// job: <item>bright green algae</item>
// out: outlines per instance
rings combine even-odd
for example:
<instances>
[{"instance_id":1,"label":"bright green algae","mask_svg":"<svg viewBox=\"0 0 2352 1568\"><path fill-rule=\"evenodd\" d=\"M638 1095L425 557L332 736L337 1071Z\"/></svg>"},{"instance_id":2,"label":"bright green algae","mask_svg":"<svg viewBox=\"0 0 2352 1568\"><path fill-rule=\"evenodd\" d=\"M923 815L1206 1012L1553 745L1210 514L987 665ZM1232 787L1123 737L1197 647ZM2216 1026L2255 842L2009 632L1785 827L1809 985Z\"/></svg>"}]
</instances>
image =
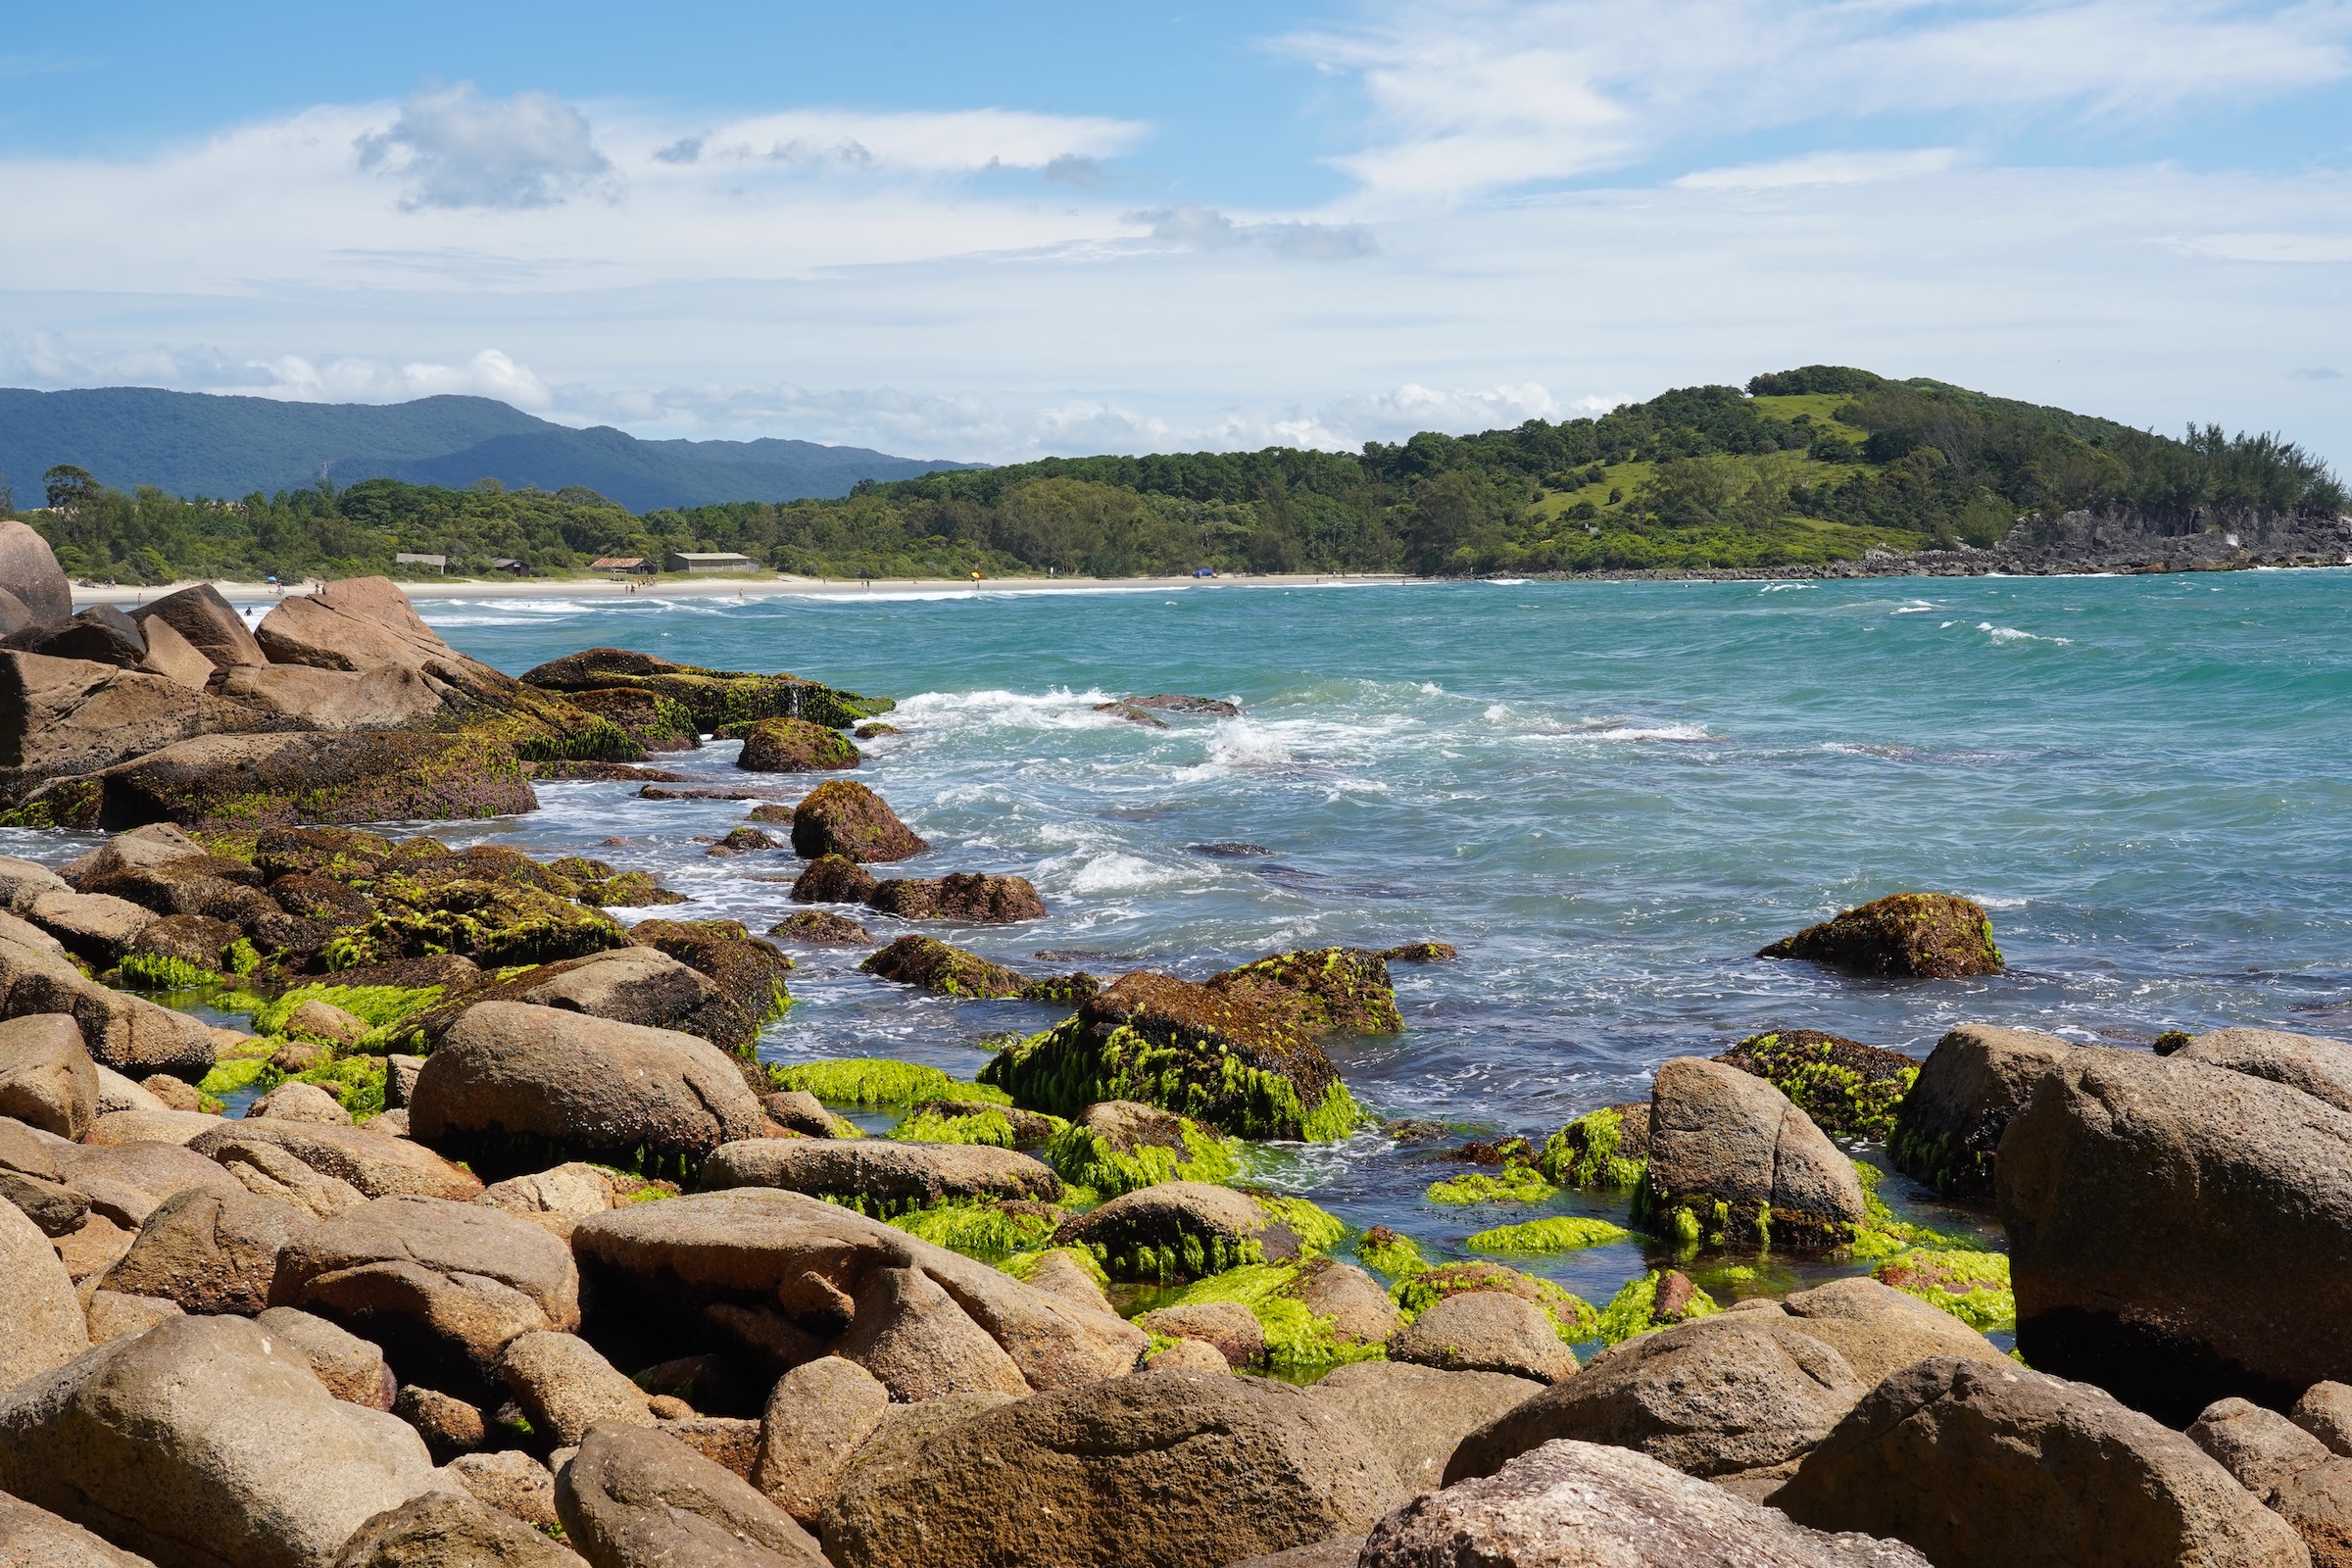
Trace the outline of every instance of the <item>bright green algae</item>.
<instances>
[{"instance_id":1,"label":"bright green algae","mask_svg":"<svg viewBox=\"0 0 2352 1568\"><path fill-rule=\"evenodd\" d=\"M867 1107L909 1104L933 1100L1010 1103L1012 1099L1000 1088L954 1079L938 1068L887 1058L838 1058L769 1068L770 1083L778 1091L806 1091L823 1102Z\"/></svg>"},{"instance_id":2,"label":"bright green algae","mask_svg":"<svg viewBox=\"0 0 2352 1568\"><path fill-rule=\"evenodd\" d=\"M1046 1144L1042 1157L1066 1182L1098 1191L1105 1200L1172 1179L1224 1184L1241 1173L1241 1163L1234 1144L1188 1118L1181 1120L1178 1134L1184 1146L1182 1150L1147 1143L1123 1153L1113 1149L1107 1139L1081 1122L1068 1123Z\"/></svg>"},{"instance_id":3,"label":"bright green algae","mask_svg":"<svg viewBox=\"0 0 2352 1568\"><path fill-rule=\"evenodd\" d=\"M1606 1221L1577 1216L1558 1216L1490 1229L1472 1234L1464 1244L1469 1250L1499 1255L1535 1255L1573 1250L1631 1239L1632 1232Z\"/></svg>"},{"instance_id":4,"label":"bright green algae","mask_svg":"<svg viewBox=\"0 0 2352 1568\"><path fill-rule=\"evenodd\" d=\"M1077 1016L1007 1048L983 1068L979 1081L1008 1090L1017 1103L1072 1119L1102 1100L1131 1100L1167 1109L1239 1137L1325 1142L1346 1138L1369 1118L1336 1075L1315 1105L1303 1104L1294 1084L1280 1073L1250 1065L1231 1050L1185 1050L1157 1043L1130 1025L1115 1026L1097 1046L1085 1018Z\"/></svg>"}]
</instances>

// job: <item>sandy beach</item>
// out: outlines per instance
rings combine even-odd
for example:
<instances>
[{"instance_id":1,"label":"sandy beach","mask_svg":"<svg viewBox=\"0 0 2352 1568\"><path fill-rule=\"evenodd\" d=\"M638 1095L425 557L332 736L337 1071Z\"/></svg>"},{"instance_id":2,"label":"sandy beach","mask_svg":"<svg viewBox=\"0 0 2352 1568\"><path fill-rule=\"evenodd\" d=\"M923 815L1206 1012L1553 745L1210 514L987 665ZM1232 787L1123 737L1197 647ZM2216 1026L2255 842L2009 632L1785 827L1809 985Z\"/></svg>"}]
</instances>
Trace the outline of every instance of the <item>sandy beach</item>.
<instances>
[{"instance_id":1,"label":"sandy beach","mask_svg":"<svg viewBox=\"0 0 2352 1568\"><path fill-rule=\"evenodd\" d=\"M408 580L401 584L412 599L479 599L624 597L633 585L639 597L761 597L782 596L869 597L1066 593L1201 591L1222 589L1390 586L1422 580L1396 574L1298 573L1202 578L1169 577L1101 579L1091 577L958 579L825 579L767 573L757 575L620 579L582 576L568 578ZM75 606L141 604L192 585L186 581L157 586L73 587ZM233 603L263 603L315 588L325 578L281 585L214 579L211 585Z\"/></svg>"}]
</instances>

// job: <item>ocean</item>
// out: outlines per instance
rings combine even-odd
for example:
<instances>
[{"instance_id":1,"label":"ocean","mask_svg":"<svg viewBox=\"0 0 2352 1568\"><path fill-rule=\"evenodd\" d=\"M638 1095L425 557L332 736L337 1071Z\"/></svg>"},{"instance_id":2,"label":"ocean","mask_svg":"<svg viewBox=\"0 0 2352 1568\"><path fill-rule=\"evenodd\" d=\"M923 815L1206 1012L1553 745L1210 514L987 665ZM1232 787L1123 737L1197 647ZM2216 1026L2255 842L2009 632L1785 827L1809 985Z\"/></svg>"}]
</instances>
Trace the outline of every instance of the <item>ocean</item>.
<instances>
[{"instance_id":1,"label":"ocean","mask_svg":"<svg viewBox=\"0 0 2352 1568\"><path fill-rule=\"evenodd\" d=\"M878 588L867 598L417 600L420 613L457 647L513 673L590 645L633 648L684 662L801 675L899 702L858 775L937 848L905 872L1007 871L1033 880L1052 911L1043 922L930 932L1029 972L1164 970L1194 978L1285 949L1446 941L1458 962L1393 966L1404 1032L1332 1046L1355 1096L1382 1117L1442 1120L1464 1138L1546 1133L1592 1106L1643 1097L1656 1064L1773 1028L1818 1028L1923 1056L1953 1022L1984 1019L2130 1047L2167 1030L2257 1023L2321 1034L2352 1030L2352 928L2342 832L2352 808L2352 578L2339 569L2147 577L1779 583L1466 583L1442 586L924 595ZM431 832L656 869L693 903L652 914L738 917L758 933L789 911L790 851L710 859L704 840L743 821L744 802L642 802L629 785L556 783L536 815ZM926 997L857 973L861 952L799 952L792 1010L761 1042L769 1061L879 1054L975 1074L993 1037L1047 1028L1063 1008ZM1858 979L1750 956L1760 946L1846 906L1905 889L1964 893L1989 908L2009 972L1964 983ZM1573 1193L1534 1208L1443 1208L1422 1200L1429 1182L1468 1168L1370 1132L1341 1146L1269 1150L1257 1179L1309 1196L1354 1225L1390 1224L1446 1256L1473 1230L1554 1211L1624 1218L1607 1199ZM1598 1301L1665 1251L1633 1242L1519 1264ZM1232 699L1243 715L1146 728L1094 710L1111 699L1156 692ZM811 780L743 775L723 742L656 764L797 795ZM1785 1259L1735 1290L1772 1290L1867 1265ZM1890 1177L1897 1208L1984 1230Z\"/></svg>"}]
</instances>

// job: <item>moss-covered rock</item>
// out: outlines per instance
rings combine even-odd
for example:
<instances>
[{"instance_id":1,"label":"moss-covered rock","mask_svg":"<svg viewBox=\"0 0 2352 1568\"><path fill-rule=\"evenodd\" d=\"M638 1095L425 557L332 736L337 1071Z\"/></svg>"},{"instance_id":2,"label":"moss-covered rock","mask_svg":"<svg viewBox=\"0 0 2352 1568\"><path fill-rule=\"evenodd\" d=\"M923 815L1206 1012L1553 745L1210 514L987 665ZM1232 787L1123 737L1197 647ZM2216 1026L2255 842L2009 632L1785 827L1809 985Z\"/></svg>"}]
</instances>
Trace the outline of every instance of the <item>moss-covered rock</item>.
<instances>
[{"instance_id":1,"label":"moss-covered rock","mask_svg":"<svg viewBox=\"0 0 2352 1568\"><path fill-rule=\"evenodd\" d=\"M876 977L943 995L963 998L1019 998L1030 981L1015 971L931 938L910 935L898 939L861 962L858 969Z\"/></svg>"},{"instance_id":2,"label":"moss-covered rock","mask_svg":"<svg viewBox=\"0 0 2352 1568\"><path fill-rule=\"evenodd\" d=\"M750 935L742 923L731 920L683 921L656 919L637 922L627 933L630 944L655 949L704 974L752 1021L754 1034L784 1015L793 1003L784 977L794 968L793 960L772 943Z\"/></svg>"},{"instance_id":3,"label":"moss-covered rock","mask_svg":"<svg viewBox=\"0 0 2352 1568\"><path fill-rule=\"evenodd\" d=\"M1430 1264L1414 1240L1384 1226L1373 1226L1357 1243L1354 1253L1364 1265L1396 1282L1428 1269Z\"/></svg>"},{"instance_id":4,"label":"moss-covered rock","mask_svg":"<svg viewBox=\"0 0 2352 1568\"><path fill-rule=\"evenodd\" d=\"M1349 947L1280 954L1213 976L1204 984L1209 991L1251 1004L1305 1035L1396 1033L1402 1028L1385 959L1378 954Z\"/></svg>"},{"instance_id":5,"label":"moss-covered rock","mask_svg":"<svg viewBox=\"0 0 2352 1568\"><path fill-rule=\"evenodd\" d=\"M263 829L252 837L250 852L245 858L270 880L298 875L316 876L347 885L370 880L377 866L393 853L392 841L370 832L352 828L279 826ZM223 835L207 835L209 846L220 846ZM225 854L224 847L214 847L214 854Z\"/></svg>"},{"instance_id":6,"label":"moss-covered rock","mask_svg":"<svg viewBox=\"0 0 2352 1568\"><path fill-rule=\"evenodd\" d=\"M1088 1107L1079 1118L1065 1124L1045 1146L1043 1157L1064 1181L1111 1198L1164 1181L1229 1182L1239 1173L1239 1161L1229 1140L1190 1119L1133 1102L1106 1102Z\"/></svg>"},{"instance_id":7,"label":"moss-covered rock","mask_svg":"<svg viewBox=\"0 0 2352 1568\"><path fill-rule=\"evenodd\" d=\"M952 873L940 878L890 879L877 883L864 902L879 911L906 920L947 920L969 924L1006 924L1044 918L1049 911L1034 886L1025 878L1007 874Z\"/></svg>"},{"instance_id":8,"label":"moss-covered rock","mask_svg":"<svg viewBox=\"0 0 2352 1568\"><path fill-rule=\"evenodd\" d=\"M888 1220L889 1224L922 1240L983 1261L996 1262L1043 1248L1062 1220L1062 1211L1052 1204L1031 1200L973 1201L941 1203L904 1213Z\"/></svg>"},{"instance_id":9,"label":"moss-covered rock","mask_svg":"<svg viewBox=\"0 0 2352 1568\"><path fill-rule=\"evenodd\" d=\"M621 689L649 691L683 707L704 733L715 733L734 725L781 715L842 730L894 709L890 699L863 697L785 674L768 675L679 664L651 656L618 649L590 649L538 666L520 677L526 685L557 692Z\"/></svg>"},{"instance_id":10,"label":"moss-covered rock","mask_svg":"<svg viewBox=\"0 0 2352 1568\"><path fill-rule=\"evenodd\" d=\"M566 694L569 702L617 727L646 752L674 752L699 748L701 741L692 712L682 704L658 692L640 688L621 687L584 690Z\"/></svg>"},{"instance_id":11,"label":"moss-covered rock","mask_svg":"<svg viewBox=\"0 0 2352 1568\"><path fill-rule=\"evenodd\" d=\"M736 765L747 770L764 772L802 772L856 769L863 760L857 747L835 730L803 720L785 717L770 717L740 725L731 725L719 732L724 739L739 735L743 742Z\"/></svg>"},{"instance_id":12,"label":"moss-covered rock","mask_svg":"<svg viewBox=\"0 0 2352 1568\"><path fill-rule=\"evenodd\" d=\"M216 735L180 742L96 774L47 783L7 814L4 825L118 830L160 820L199 829L427 818L479 818L536 810L537 800L514 749L500 741L471 734L389 733Z\"/></svg>"},{"instance_id":13,"label":"moss-covered rock","mask_svg":"<svg viewBox=\"0 0 2352 1568\"><path fill-rule=\"evenodd\" d=\"M1295 1263L1325 1254L1345 1236L1345 1226L1307 1200L1261 1191L1243 1191L1201 1182L1165 1182L1128 1193L1065 1223L1054 1237L1056 1245L1085 1247L1114 1280L1165 1282L1200 1278L1253 1262Z\"/></svg>"},{"instance_id":14,"label":"moss-covered rock","mask_svg":"<svg viewBox=\"0 0 2352 1568\"><path fill-rule=\"evenodd\" d=\"M803 910L788 916L769 928L766 934L772 939L818 947L869 947L875 939L863 926L846 916L823 910Z\"/></svg>"},{"instance_id":15,"label":"moss-covered rock","mask_svg":"<svg viewBox=\"0 0 2352 1568\"><path fill-rule=\"evenodd\" d=\"M1713 1059L1773 1083L1828 1134L1884 1141L1892 1134L1896 1109L1918 1076L1920 1063L1906 1055L1816 1030L1785 1030L1752 1035Z\"/></svg>"},{"instance_id":16,"label":"moss-covered rock","mask_svg":"<svg viewBox=\"0 0 2352 1568\"><path fill-rule=\"evenodd\" d=\"M1452 1206L1504 1202L1535 1202L1551 1197L1559 1190L1531 1164L1508 1163L1488 1171L1476 1171L1436 1181L1424 1192L1426 1201Z\"/></svg>"},{"instance_id":17,"label":"moss-covered rock","mask_svg":"<svg viewBox=\"0 0 2352 1568\"><path fill-rule=\"evenodd\" d=\"M1757 957L1803 959L1855 973L1952 979L2001 972L2005 964L1985 910L1973 901L1947 894L1896 894L1858 906L1759 950Z\"/></svg>"},{"instance_id":18,"label":"moss-covered rock","mask_svg":"<svg viewBox=\"0 0 2352 1568\"><path fill-rule=\"evenodd\" d=\"M1598 1315L1591 1305L1554 1283L1497 1264L1476 1260L1437 1265L1400 1278L1392 1288L1392 1298L1409 1321L1448 1296L1486 1290L1514 1296L1542 1307L1563 1344L1571 1345L1592 1338L1598 1329Z\"/></svg>"},{"instance_id":19,"label":"moss-covered rock","mask_svg":"<svg viewBox=\"0 0 2352 1568\"><path fill-rule=\"evenodd\" d=\"M792 843L795 854L811 860L833 854L858 863L881 863L905 859L929 850L929 845L905 824L879 796L862 784L838 778L821 783L793 808Z\"/></svg>"},{"instance_id":20,"label":"moss-covered rock","mask_svg":"<svg viewBox=\"0 0 2352 1568\"><path fill-rule=\"evenodd\" d=\"M865 1107L914 1104L919 1102L944 1101L1005 1103L1010 1100L1000 1088L954 1079L936 1067L887 1058L837 1058L819 1061L769 1067L768 1074L773 1090L808 1092L824 1103Z\"/></svg>"},{"instance_id":21,"label":"moss-covered rock","mask_svg":"<svg viewBox=\"0 0 2352 1568\"><path fill-rule=\"evenodd\" d=\"M915 1103L886 1136L902 1142L952 1143L1023 1150L1041 1150L1068 1125L1060 1119L1008 1106L969 1101L926 1101Z\"/></svg>"},{"instance_id":22,"label":"moss-covered rock","mask_svg":"<svg viewBox=\"0 0 2352 1568\"><path fill-rule=\"evenodd\" d=\"M621 926L601 911L540 889L504 882L461 877L431 885L410 878L387 876L376 883L379 906L368 923L334 939L326 950L329 967L340 969L443 954L463 955L488 968L539 963L623 946L629 939Z\"/></svg>"},{"instance_id":23,"label":"moss-covered rock","mask_svg":"<svg viewBox=\"0 0 2352 1568\"><path fill-rule=\"evenodd\" d=\"M1276 1374L1293 1377L1312 1376L1336 1365L1382 1356L1381 1344L1350 1339L1339 1331L1336 1317L1316 1314L1298 1296L1310 1285L1301 1266L1294 1264L1249 1264L1198 1280L1156 1305L1159 1309L1229 1301L1249 1308L1264 1334L1266 1366Z\"/></svg>"},{"instance_id":24,"label":"moss-covered rock","mask_svg":"<svg viewBox=\"0 0 2352 1568\"><path fill-rule=\"evenodd\" d=\"M1325 1053L1283 1018L1242 1000L1170 976L1142 972L1125 976L1083 1004L1065 1023L1004 1050L982 1070L982 1081L1004 1089L1021 1104L1073 1118L1098 1102L1128 1099L1171 1110L1239 1137L1330 1140L1346 1137L1366 1119Z\"/></svg>"},{"instance_id":25,"label":"moss-covered rock","mask_svg":"<svg viewBox=\"0 0 2352 1568\"><path fill-rule=\"evenodd\" d=\"M1598 1315L1594 1326L1599 1338L1612 1347L1643 1333L1720 1312L1721 1308L1709 1295L1677 1270L1655 1270L1625 1283Z\"/></svg>"},{"instance_id":26,"label":"moss-covered rock","mask_svg":"<svg viewBox=\"0 0 2352 1568\"><path fill-rule=\"evenodd\" d=\"M1550 1136L1536 1163L1544 1176L1562 1186L1585 1190L1622 1190L1638 1186L1645 1172L1650 1107L1646 1102L1600 1107L1576 1119Z\"/></svg>"}]
</instances>

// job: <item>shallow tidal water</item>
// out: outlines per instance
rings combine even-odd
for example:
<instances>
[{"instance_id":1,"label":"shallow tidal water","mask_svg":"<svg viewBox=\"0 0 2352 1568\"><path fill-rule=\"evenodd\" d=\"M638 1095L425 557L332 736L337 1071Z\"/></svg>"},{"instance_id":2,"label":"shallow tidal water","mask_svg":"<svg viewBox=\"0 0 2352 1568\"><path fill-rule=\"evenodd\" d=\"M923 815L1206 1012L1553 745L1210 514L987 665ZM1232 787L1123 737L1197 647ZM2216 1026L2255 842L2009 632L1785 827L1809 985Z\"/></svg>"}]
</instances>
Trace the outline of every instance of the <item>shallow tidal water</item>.
<instances>
[{"instance_id":1,"label":"shallow tidal water","mask_svg":"<svg viewBox=\"0 0 2352 1568\"><path fill-rule=\"evenodd\" d=\"M1983 1019L2130 1046L2169 1029L2258 1023L2328 1035L2352 1029L2352 957L2342 828L2352 805L2352 573L2316 570L2162 577L1763 583L1483 583L1408 587L796 598L431 601L417 608L453 645L514 673L575 649L613 644L695 664L793 673L898 701L903 736L870 742L860 774L937 850L903 872L1013 871L1036 882L1053 913L1021 927L921 929L1030 972L1167 970L1194 978L1280 950L1437 939L1461 948L1456 964L1393 966L1405 1031L1331 1047L1355 1095L1381 1116L1440 1119L1467 1135L1544 1134L1593 1105L1644 1097L1655 1064L1775 1027L1820 1028L1923 1056L1953 1021ZM655 869L694 902L660 914L738 917L759 932L789 911L790 851L711 860L701 841L742 821L748 802L641 802L630 785L544 784L536 815L423 831ZM796 951L795 1005L761 1042L767 1060L883 1054L975 1074L983 1036L1046 1028L1063 1009L928 998L856 973L862 951ZM1861 980L1749 955L1836 909L1903 889L1962 892L1989 907L2010 971L1969 983ZM1428 1183L1468 1168L1369 1133L1341 1146L1269 1151L1259 1180L1310 1196L1353 1225L1390 1224L1443 1256L1473 1231L1555 1211L1624 1217L1608 1199L1570 1193L1543 1205L1444 1208L1422 1200ZM1665 1250L1633 1242L1514 1263L1599 1302ZM1097 702L1158 691L1235 699L1245 715L1149 729L1091 710ZM740 773L728 742L655 763L796 800L810 780ZM1865 1268L1778 1258L1731 1295ZM1938 1208L1894 1177L1894 1206L1949 1227L1989 1222Z\"/></svg>"}]
</instances>

